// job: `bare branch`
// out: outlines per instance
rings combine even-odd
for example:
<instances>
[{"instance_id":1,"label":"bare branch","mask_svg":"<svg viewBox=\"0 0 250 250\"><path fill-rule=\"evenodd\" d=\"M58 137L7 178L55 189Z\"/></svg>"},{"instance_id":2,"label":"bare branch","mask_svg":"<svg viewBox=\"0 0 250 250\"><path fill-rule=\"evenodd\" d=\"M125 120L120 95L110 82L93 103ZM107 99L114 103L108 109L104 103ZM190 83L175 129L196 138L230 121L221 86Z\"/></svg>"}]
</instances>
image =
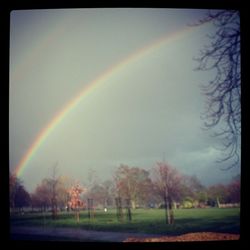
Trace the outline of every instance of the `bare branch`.
<instances>
[{"instance_id":1,"label":"bare branch","mask_svg":"<svg viewBox=\"0 0 250 250\"><path fill-rule=\"evenodd\" d=\"M218 128L222 131L213 135L221 138L223 147L222 150L225 155L222 159L218 160L218 162L223 162L230 161L230 168L240 164L240 159L239 155L240 151L241 121L241 78L240 61L241 57L240 36L240 23L239 12L235 10L215 10L213 11L209 11L203 19L198 21L195 25L200 25L211 21L216 28L216 33L207 35L211 42L201 52L199 58L194 58L200 65L195 69L204 71L215 70L216 73L214 79L202 86L203 93L207 98L206 109L202 117L206 129L214 129Z\"/></svg>"}]
</instances>

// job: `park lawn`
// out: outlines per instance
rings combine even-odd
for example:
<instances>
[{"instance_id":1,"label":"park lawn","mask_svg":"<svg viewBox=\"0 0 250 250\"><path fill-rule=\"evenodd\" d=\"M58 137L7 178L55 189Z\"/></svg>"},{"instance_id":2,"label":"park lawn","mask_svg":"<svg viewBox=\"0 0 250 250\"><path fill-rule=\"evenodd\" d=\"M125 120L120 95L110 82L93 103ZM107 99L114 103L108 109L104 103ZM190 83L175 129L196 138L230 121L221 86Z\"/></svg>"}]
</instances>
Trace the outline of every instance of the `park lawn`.
<instances>
[{"instance_id":1,"label":"park lawn","mask_svg":"<svg viewBox=\"0 0 250 250\"><path fill-rule=\"evenodd\" d=\"M179 209L175 210L175 221L174 225L167 225L165 222L165 213L164 209L137 209L132 211L132 221L130 222L126 220L126 215L124 215L124 220L120 222L117 219L116 214L116 210L110 210L107 212L100 210L95 211L95 218L90 220L88 217L87 211L82 211L80 215L80 221L78 224L76 221L73 213L62 212L58 214L58 219L54 220L51 219L51 214L47 213L46 214L38 213L11 216L11 225L20 226L31 226L54 227L71 227L102 231L129 232L135 232L167 235L177 235L192 232L203 232L207 231L212 232L235 233L239 233L240 227L240 208L207 208L205 209Z\"/></svg>"}]
</instances>

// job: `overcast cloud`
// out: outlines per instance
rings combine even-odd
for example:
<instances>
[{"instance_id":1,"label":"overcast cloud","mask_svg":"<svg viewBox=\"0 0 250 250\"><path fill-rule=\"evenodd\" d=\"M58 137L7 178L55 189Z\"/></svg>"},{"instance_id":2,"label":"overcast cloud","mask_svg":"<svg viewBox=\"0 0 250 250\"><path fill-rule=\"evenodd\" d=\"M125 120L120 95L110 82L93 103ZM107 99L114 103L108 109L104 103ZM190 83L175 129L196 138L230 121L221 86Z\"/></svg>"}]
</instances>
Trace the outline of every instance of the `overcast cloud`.
<instances>
[{"instance_id":1,"label":"overcast cloud","mask_svg":"<svg viewBox=\"0 0 250 250\"><path fill-rule=\"evenodd\" d=\"M58 161L59 173L84 181L90 168L95 169L101 179L111 178L113 172L121 163L149 169L158 161L165 160L186 174L195 174L206 184L228 181L239 172L239 168L227 172L220 170L222 166L214 162L222 154L217 148L220 142L202 129L203 125L200 115L204 111L205 99L200 90L201 83L213 79L213 72L198 72L193 70L197 65L193 58L199 56L199 50L209 42L206 34L213 32L213 25L204 25L174 41L159 48L131 63L115 74L78 105L48 137L27 165L21 177L28 190L32 191L42 178L49 176L49 169ZM142 9L84 9L82 10L30 10L13 11L11 15L10 62L10 169L14 170L39 133L64 106L77 95L83 87L111 66L122 60L132 53L164 36L183 29L189 24L193 23L204 14L204 10Z\"/></svg>"}]
</instances>

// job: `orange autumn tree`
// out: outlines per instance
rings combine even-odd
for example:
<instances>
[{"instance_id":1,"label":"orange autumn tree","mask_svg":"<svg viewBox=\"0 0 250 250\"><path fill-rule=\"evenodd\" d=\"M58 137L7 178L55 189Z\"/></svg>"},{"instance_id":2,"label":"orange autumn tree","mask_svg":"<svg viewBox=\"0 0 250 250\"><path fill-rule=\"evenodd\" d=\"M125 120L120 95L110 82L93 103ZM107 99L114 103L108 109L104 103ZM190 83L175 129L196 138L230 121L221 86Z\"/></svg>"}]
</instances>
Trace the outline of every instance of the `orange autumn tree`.
<instances>
[{"instance_id":1,"label":"orange autumn tree","mask_svg":"<svg viewBox=\"0 0 250 250\"><path fill-rule=\"evenodd\" d=\"M74 211L75 213L76 221L79 222L80 212L80 208L84 207L84 202L81 200L80 195L87 190L82 187L81 187L79 183L78 183L74 185L68 190L69 198L68 207Z\"/></svg>"}]
</instances>

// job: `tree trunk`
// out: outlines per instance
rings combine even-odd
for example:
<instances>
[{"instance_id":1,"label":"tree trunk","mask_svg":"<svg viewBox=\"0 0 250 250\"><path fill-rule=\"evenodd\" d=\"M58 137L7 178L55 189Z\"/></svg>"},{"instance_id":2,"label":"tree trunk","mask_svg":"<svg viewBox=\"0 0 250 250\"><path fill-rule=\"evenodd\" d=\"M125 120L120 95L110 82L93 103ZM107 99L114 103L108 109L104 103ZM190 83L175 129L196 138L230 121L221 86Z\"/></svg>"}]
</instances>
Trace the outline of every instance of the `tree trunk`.
<instances>
[{"instance_id":1,"label":"tree trunk","mask_svg":"<svg viewBox=\"0 0 250 250\"><path fill-rule=\"evenodd\" d=\"M136 202L133 200L131 200L131 205L132 209L135 209L136 207Z\"/></svg>"},{"instance_id":2,"label":"tree trunk","mask_svg":"<svg viewBox=\"0 0 250 250\"><path fill-rule=\"evenodd\" d=\"M176 210L177 209L177 205L176 202L173 202L173 209Z\"/></svg>"},{"instance_id":3,"label":"tree trunk","mask_svg":"<svg viewBox=\"0 0 250 250\"><path fill-rule=\"evenodd\" d=\"M127 214L127 217L128 221L132 221L131 206L131 200L130 199L126 199Z\"/></svg>"},{"instance_id":4,"label":"tree trunk","mask_svg":"<svg viewBox=\"0 0 250 250\"><path fill-rule=\"evenodd\" d=\"M220 208L220 204L219 197L216 197L216 200L218 208Z\"/></svg>"},{"instance_id":5,"label":"tree trunk","mask_svg":"<svg viewBox=\"0 0 250 250\"><path fill-rule=\"evenodd\" d=\"M169 224L174 224L174 213L173 206L173 202L170 196L168 200L169 208Z\"/></svg>"},{"instance_id":6,"label":"tree trunk","mask_svg":"<svg viewBox=\"0 0 250 250\"><path fill-rule=\"evenodd\" d=\"M76 215L76 220L78 224L79 222L79 211L77 207L76 209L76 213L75 211Z\"/></svg>"},{"instance_id":7,"label":"tree trunk","mask_svg":"<svg viewBox=\"0 0 250 250\"><path fill-rule=\"evenodd\" d=\"M168 201L166 195L164 198L165 215L166 219L166 224L170 224L170 219L169 206Z\"/></svg>"},{"instance_id":8,"label":"tree trunk","mask_svg":"<svg viewBox=\"0 0 250 250\"><path fill-rule=\"evenodd\" d=\"M117 213L117 217L118 221L123 221L123 215L122 206L121 199L122 198L119 197L115 198Z\"/></svg>"}]
</instances>

